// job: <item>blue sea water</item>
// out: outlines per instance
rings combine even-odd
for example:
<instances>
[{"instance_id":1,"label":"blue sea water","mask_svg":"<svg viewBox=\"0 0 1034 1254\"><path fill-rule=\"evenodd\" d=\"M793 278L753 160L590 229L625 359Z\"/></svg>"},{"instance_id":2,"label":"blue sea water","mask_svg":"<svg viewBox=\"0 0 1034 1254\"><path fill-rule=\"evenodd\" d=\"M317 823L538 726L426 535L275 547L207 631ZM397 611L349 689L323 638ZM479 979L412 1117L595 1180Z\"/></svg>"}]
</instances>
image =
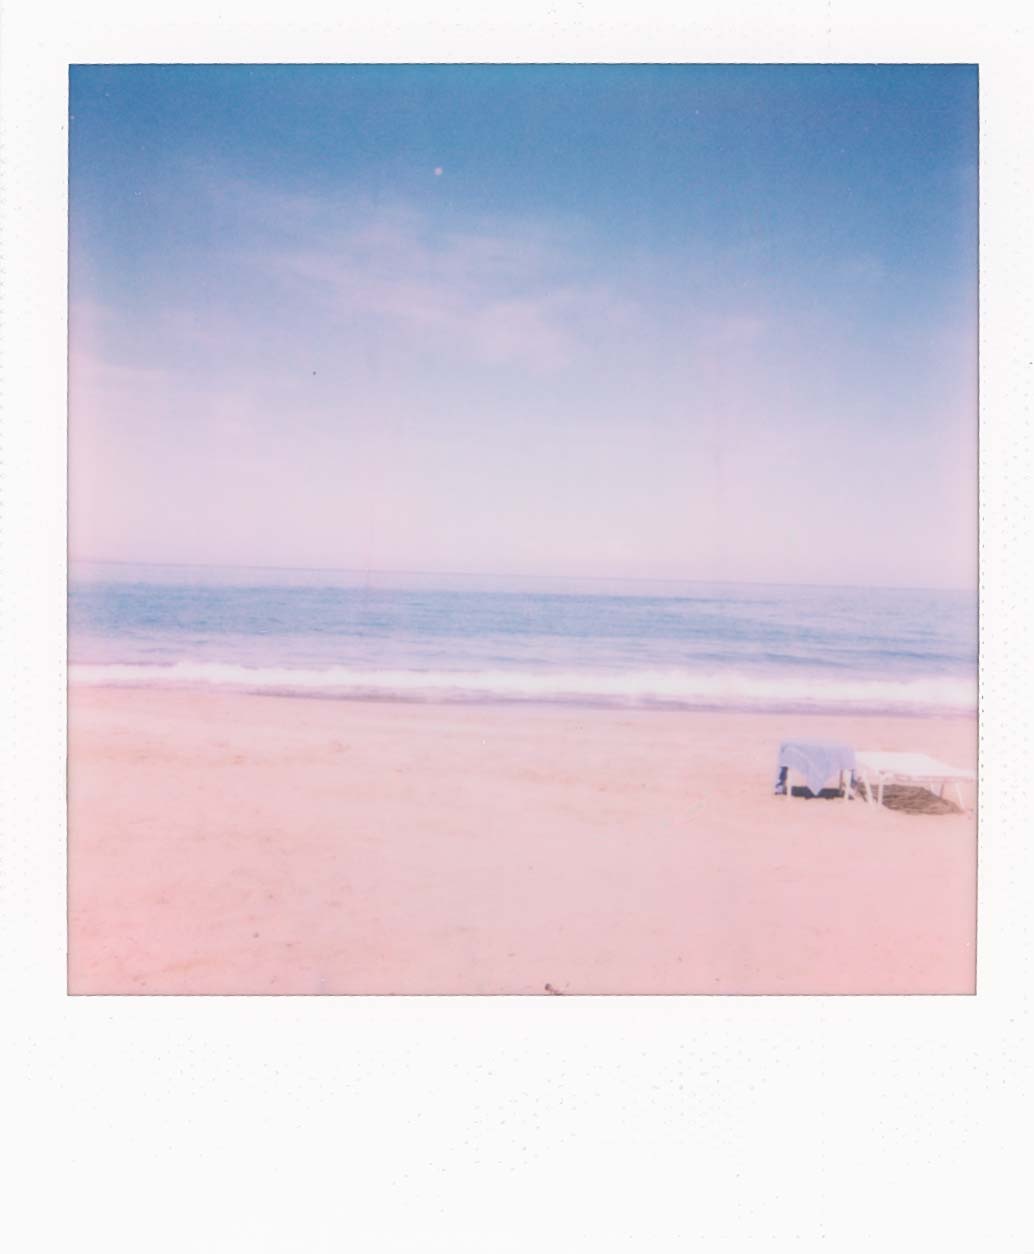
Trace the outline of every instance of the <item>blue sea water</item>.
<instances>
[{"instance_id":1,"label":"blue sea water","mask_svg":"<svg viewBox=\"0 0 1034 1254\"><path fill-rule=\"evenodd\" d=\"M366 699L540 701L703 708L975 713L978 605L972 593L938 590L549 579L84 564L72 567L69 592L70 677L82 683L200 686Z\"/></svg>"}]
</instances>

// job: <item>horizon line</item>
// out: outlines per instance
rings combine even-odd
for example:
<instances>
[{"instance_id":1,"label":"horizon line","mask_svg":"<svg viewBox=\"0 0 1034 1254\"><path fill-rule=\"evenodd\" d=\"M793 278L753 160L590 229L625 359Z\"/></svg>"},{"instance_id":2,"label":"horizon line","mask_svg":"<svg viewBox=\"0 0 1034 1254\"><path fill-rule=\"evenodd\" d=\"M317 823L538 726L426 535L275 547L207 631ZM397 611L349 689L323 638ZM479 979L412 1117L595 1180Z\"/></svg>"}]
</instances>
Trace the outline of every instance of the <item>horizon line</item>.
<instances>
[{"instance_id":1,"label":"horizon line","mask_svg":"<svg viewBox=\"0 0 1034 1254\"><path fill-rule=\"evenodd\" d=\"M126 566L146 566L177 569L279 571L306 573L335 573L375 575L415 575L429 577L565 580L677 584L691 584L766 587L867 589L886 591L945 591L980 594L979 581L974 588L955 585L904 585L833 583L809 583L792 581L711 579L697 577L521 573L509 572L442 570L419 570L403 568L292 565L272 564L150 561L129 559L74 558L69 555L66 563Z\"/></svg>"}]
</instances>

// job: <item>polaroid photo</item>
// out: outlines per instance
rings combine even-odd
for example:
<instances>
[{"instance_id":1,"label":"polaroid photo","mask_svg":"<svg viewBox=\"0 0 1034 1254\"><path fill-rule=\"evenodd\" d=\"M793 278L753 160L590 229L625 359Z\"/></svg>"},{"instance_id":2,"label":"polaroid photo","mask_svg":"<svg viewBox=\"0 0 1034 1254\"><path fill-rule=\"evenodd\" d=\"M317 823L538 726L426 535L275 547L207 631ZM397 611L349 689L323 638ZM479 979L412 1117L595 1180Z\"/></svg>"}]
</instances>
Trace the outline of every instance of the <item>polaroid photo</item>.
<instances>
[{"instance_id":1,"label":"polaroid photo","mask_svg":"<svg viewBox=\"0 0 1034 1254\"><path fill-rule=\"evenodd\" d=\"M398 7L377 16L318 5L148 8L101 0L59 16L27 3L6 6L0 100L3 207L2 645L5 685L0 921L15 1158L1 1230L15 1249L278 1251L774 1250L1029 1250L1021 1144L1030 1047L1030 491L1030 30L994 4L664 6Z\"/></svg>"}]
</instances>

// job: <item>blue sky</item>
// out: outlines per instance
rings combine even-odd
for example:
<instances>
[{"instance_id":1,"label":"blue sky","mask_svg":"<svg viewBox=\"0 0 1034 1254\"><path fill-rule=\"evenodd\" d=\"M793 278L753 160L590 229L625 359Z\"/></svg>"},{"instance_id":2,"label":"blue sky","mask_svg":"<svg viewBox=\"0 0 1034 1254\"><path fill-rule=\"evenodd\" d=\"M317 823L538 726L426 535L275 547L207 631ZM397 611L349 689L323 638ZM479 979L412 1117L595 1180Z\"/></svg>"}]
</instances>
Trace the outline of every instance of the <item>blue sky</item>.
<instances>
[{"instance_id":1,"label":"blue sky","mask_svg":"<svg viewBox=\"0 0 1034 1254\"><path fill-rule=\"evenodd\" d=\"M975 67L618 66L106 67L73 67L70 88L71 543L73 556L138 560L973 586L976 567L976 331L977 87Z\"/></svg>"}]
</instances>

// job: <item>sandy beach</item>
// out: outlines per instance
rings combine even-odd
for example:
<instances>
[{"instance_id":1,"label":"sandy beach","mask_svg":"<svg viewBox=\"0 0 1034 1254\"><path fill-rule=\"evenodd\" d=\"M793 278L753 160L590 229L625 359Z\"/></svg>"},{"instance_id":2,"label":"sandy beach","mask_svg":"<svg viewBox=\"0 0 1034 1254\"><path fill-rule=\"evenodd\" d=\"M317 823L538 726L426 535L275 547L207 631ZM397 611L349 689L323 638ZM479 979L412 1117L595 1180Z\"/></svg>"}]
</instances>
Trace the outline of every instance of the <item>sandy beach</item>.
<instances>
[{"instance_id":1,"label":"sandy beach","mask_svg":"<svg viewBox=\"0 0 1034 1254\"><path fill-rule=\"evenodd\" d=\"M846 738L858 747L923 750L963 766L976 760L975 721L958 720L352 702L238 694L82 687L70 696L69 985L71 993L514 994L707 993L965 993L973 991L976 833L973 814L908 814L839 800L775 798L771 790L776 743L787 734Z\"/></svg>"}]
</instances>

